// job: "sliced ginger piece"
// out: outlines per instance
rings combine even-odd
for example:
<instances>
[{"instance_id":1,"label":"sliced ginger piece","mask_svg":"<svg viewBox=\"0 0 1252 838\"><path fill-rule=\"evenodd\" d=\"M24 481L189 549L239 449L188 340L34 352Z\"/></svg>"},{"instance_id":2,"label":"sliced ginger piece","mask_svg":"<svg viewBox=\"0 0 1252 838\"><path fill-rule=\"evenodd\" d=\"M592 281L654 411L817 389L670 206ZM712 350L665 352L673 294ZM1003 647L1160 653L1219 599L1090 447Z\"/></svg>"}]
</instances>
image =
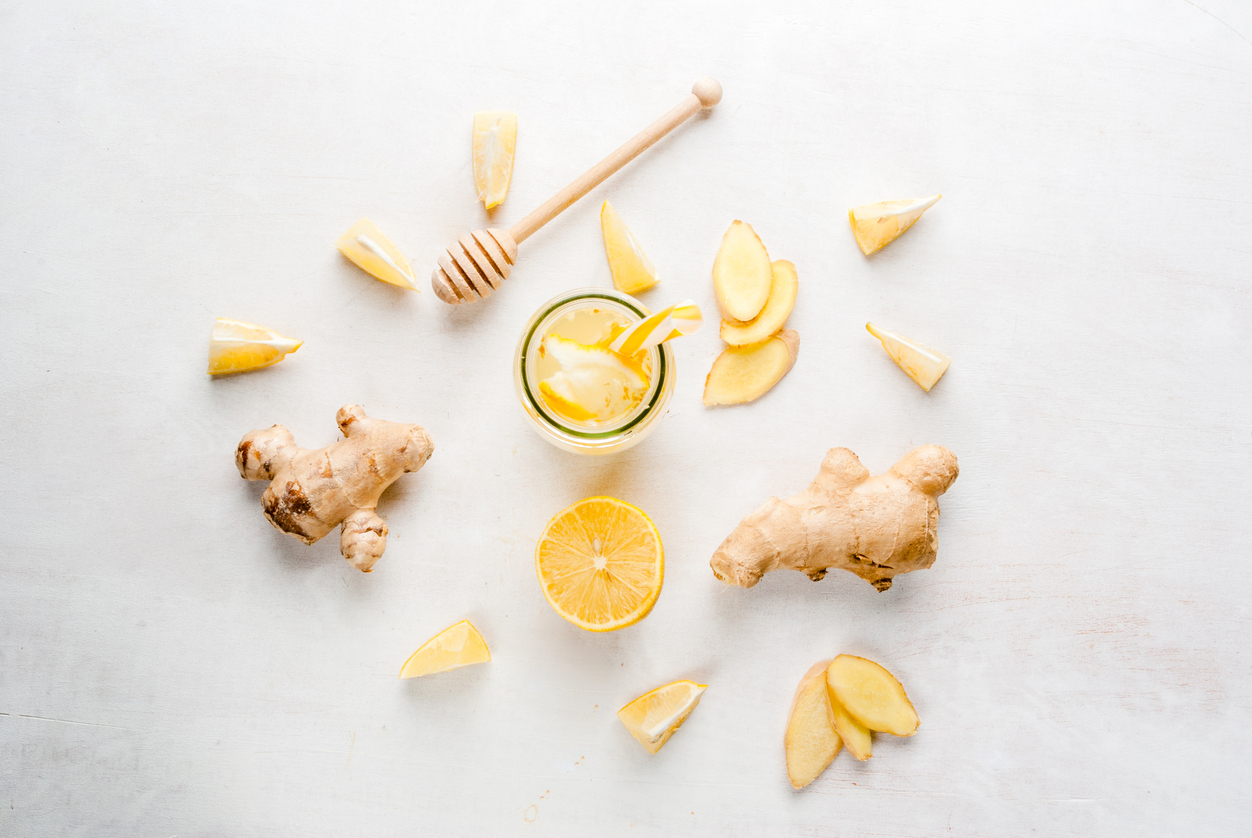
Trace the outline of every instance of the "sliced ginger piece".
<instances>
[{"instance_id":1,"label":"sliced ginger piece","mask_svg":"<svg viewBox=\"0 0 1252 838\"><path fill-rule=\"evenodd\" d=\"M447 671L469 665L490 661L491 657L487 646L481 635L468 620L463 620L441 632L421 646L403 665L399 677L403 679L423 676Z\"/></svg>"},{"instance_id":2,"label":"sliced ginger piece","mask_svg":"<svg viewBox=\"0 0 1252 838\"><path fill-rule=\"evenodd\" d=\"M335 243L340 252L362 269L379 280L414 291L420 291L413 270L402 253L378 229L368 218L361 218Z\"/></svg>"},{"instance_id":3,"label":"sliced ginger piece","mask_svg":"<svg viewBox=\"0 0 1252 838\"><path fill-rule=\"evenodd\" d=\"M722 320L720 335L725 342L733 346L740 346L762 341L783 328L795 304L798 288L798 277L794 264L786 260L776 260L771 265L772 279L769 296L761 312L754 320L744 323Z\"/></svg>"},{"instance_id":4,"label":"sliced ginger piece","mask_svg":"<svg viewBox=\"0 0 1252 838\"><path fill-rule=\"evenodd\" d=\"M600 218L606 253L615 287L623 293L634 294L651 287L659 282L655 269L633 234L609 202L605 201L602 206Z\"/></svg>"},{"instance_id":5,"label":"sliced ginger piece","mask_svg":"<svg viewBox=\"0 0 1252 838\"><path fill-rule=\"evenodd\" d=\"M742 322L751 321L760 314L769 296L772 282L771 262L765 247L751 226L736 219L725 233L713 266L712 273L715 291L723 317Z\"/></svg>"},{"instance_id":6,"label":"sliced ginger piece","mask_svg":"<svg viewBox=\"0 0 1252 838\"><path fill-rule=\"evenodd\" d=\"M265 367L279 362L288 354L294 352L302 345L302 341L287 337L263 326L217 317L211 335L208 375L219 375L249 371Z\"/></svg>"},{"instance_id":7,"label":"sliced ginger piece","mask_svg":"<svg viewBox=\"0 0 1252 838\"><path fill-rule=\"evenodd\" d=\"M703 401L706 406L735 404L751 402L765 394L790 371L798 354L799 342L798 334L792 330L784 330L760 342L743 346L731 346L719 355L707 377Z\"/></svg>"},{"instance_id":8,"label":"sliced ginger piece","mask_svg":"<svg viewBox=\"0 0 1252 838\"><path fill-rule=\"evenodd\" d=\"M920 724L919 717L898 680L882 666L865 658L841 654L830 663L827 670L827 682L848 713L869 730L884 732L903 737L912 736Z\"/></svg>"},{"instance_id":9,"label":"sliced ginger piece","mask_svg":"<svg viewBox=\"0 0 1252 838\"><path fill-rule=\"evenodd\" d=\"M474 115L472 153L474 178L479 200L483 201L486 209L491 209L504 201L510 184L516 145L517 114L508 112L479 112Z\"/></svg>"},{"instance_id":10,"label":"sliced ginger piece","mask_svg":"<svg viewBox=\"0 0 1252 838\"><path fill-rule=\"evenodd\" d=\"M937 194L923 199L889 201L866 205L849 210L849 219L855 237L864 255L869 256L897 238L914 224L926 210L935 204L942 196Z\"/></svg>"},{"instance_id":11,"label":"sliced ginger piece","mask_svg":"<svg viewBox=\"0 0 1252 838\"><path fill-rule=\"evenodd\" d=\"M881 341L884 348L890 356L920 387L929 392L947 370L952 359L942 353L897 334L880 329L871 323L867 323L866 329Z\"/></svg>"},{"instance_id":12,"label":"sliced ginger piece","mask_svg":"<svg viewBox=\"0 0 1252 838\"><path fill-rule=\"evenodd\" d=\"M826 670L831 660L817 662L802 678L794 699L784 739L784 743L788 776L794 788L803 788L817 778L833 760L842 747L842 740L831 721L831 711L826 680Z\"/></svg>"},{"instance_id":13,"label":"sliced ginger piece","mask_svg":"<svg viewBox=\"0 0 1252 838\"><path fill-rule=\"evenodd\" d=\"M634 737L652 754L656 754L685 721L698 704L703 693L708 687L689 680L680 680L659 687L633 700L618 711L618 717Z\"/></svg>"},{"instance_id":14,"label":"sliced ginger piece","mask_svg":"<svg viewBox=\"0 0 1252 838\"><path fill-rule=\"evenodd\" d=\"M860 761L866 761L872 757L872 735L870 730L854 718L841 703L830 684L830 672L828 666L826 674L826 683L831 712L830 719L832 725L852 755Z\"/></svg>"}]
</instances>

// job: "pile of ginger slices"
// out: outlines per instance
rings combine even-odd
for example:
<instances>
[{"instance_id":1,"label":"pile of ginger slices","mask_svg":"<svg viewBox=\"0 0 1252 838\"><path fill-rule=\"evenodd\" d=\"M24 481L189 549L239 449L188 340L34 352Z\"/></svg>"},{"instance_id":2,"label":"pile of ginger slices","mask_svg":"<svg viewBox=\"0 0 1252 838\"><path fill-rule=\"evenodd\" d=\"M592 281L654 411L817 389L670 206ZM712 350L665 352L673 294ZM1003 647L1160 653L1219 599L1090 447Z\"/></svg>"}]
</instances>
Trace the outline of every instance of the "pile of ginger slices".
<instances>
[{"instance_id":1,"label":"pile of ginger slices","mask_svg":"<svg viewBox=\"0 0 1252 838\"><path fill-rule=\"evenodd\" d=\"M749 224L736 219L725 234L712 269L715 293L723 319L720 335L729 346L715 361L705 383L704 405L729 405L754 401L770 390L790 371L798 355L799 335L784 327L797 299L798 277L794 264L785 260L771 261L764 244Z\"/></svg>"},{"instance_id":2,"label":"pile of ginger slices","mask_svg":"<svg viewBox=\"0 0 1252 838\"><path fill-rule=\"evenodd\" d=\"M843 654L831 660L818 661L803 677L795 695L784 739L788 775L794 788L803 788L817 778L833 760L844 745L857 760L866 761L872 756L872 732L883 732L902 737L913 736L921 723L900 682L882 666L865 658Z\"/></svg>"}]
</instances>

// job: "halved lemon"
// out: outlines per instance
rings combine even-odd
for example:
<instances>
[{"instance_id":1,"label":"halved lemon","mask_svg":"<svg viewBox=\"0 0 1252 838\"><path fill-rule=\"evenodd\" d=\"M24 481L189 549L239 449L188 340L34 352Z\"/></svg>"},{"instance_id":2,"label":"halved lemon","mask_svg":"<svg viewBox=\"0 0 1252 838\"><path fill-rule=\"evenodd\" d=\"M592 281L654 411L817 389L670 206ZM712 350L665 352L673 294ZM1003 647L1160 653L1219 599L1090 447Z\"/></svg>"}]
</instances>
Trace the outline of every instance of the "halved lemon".
<instances>
[{"instance_id":1,"label":"halved lemon","mask_svg":"<svg viewBox=\"0 0 1252 838\"><path fill-rule=\"evenodd\" d=\"M249 371L275 364L302 346L302 341L284 336L270 329L254 324L217 317L211 335L208 374L217 375Z\"/></svg>"},{"instance_id":2,"label":"halved lemon","mask_svg":"<svg viewBox=\"0 0 1252 838\"><path fill-rule=\"evenodd\" d=\"M620 709L617 714L619 718L635 738L652 754L657 753L673 734L685 721L698 704L703 693L708 687L689 680L680 680L659 687L637 698Z\"/></svg>"},{"instance_id":3,"label":"halved lemon","mask_svg":"<svg viewBox=\"0 0 1252 838\"><path fill-rule=\"evenodd\" d=\"M661 591L664 569L662 544L658 531L646 514L631 504L609 497L591 497L575 503L559 513L548 523L536 546L536 570L543 594L557 614L578 627L591 631L610 631L630 626L644 618L653 608Z\"/></svg>"},{"instance_id":4,"label":"halved lemon","mask_svg":"<svg viewBox=\"0 0 1252 838\"><path fill-rule=\"evenodd\" d=\"M490 209L504 201L510 183L516 143L517 117L516 113L500 112L479 112L474 115L472 149L473 171L479 200L484 202L485 208Z\"/></svg>"},{"instance_id":5,"label":"halved lemon","mask_svg":"<svg viewBox=\"0 0 1252 838\"><path fill-rule=\"evenodd\" d=\"M442 672L468 665L490 661L491 657L487 646L481 635L468 620L464 620L441 632L421 646L404 664L398 676L402 679L416 677Z\"/></svg>"}]
</instances>

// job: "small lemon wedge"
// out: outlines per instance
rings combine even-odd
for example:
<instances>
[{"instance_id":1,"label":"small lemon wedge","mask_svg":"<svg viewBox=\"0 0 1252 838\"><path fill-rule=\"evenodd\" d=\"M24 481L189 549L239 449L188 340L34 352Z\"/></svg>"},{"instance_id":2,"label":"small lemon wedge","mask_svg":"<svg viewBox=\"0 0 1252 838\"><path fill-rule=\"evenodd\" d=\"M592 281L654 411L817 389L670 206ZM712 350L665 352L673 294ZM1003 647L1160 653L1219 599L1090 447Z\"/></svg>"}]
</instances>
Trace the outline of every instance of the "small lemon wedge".
<instances>
[{"instance_id":1,"label":"small lemon wedge","mask_svg":"<svg viewBox=\"0 0 1252 838\"><path fill-rule=\"evenodd\" d=\"M413 270L402 253L388 240L368 218L362 218L340 237L336 244L341 253L369 274L382 281L411 290L420 291Z\"/></svg>"},{"instance_id":2,"label":"small lemon wedge","mask_svg":"<svg viewBox=\"0 0 1252 838\"><path fill-rule=\"evenodd\" d=\"M517 114L507 112L479 112L474 115L472 149L473 171L479 200L483 201L486 209L491 209L504 201L510 184L516 144Z\"/></svg>"},{"instance_id":3,"label":"small lemon wedge","mask_svg":"<svg viewBox=\"0 0 1252 838\"><path fill-rule=\"evenodd\" d=\"M934 195L923 199L888 201L862 206L849 210L849 220L855 237L864 255L871 255L898 237L915 223L925 211L935 204L943 196Z\"/></svg>"},{"instance_id":4,"label":"small lemon wedge","mask_svg":"<svg viewBox=\"0 0 1252 838\"><path fill-rule=\"evenodd\" d=\"M663 550L658 531L648 516L635 506L610 497L591 497L575 503L552 518L536 544L536 571L544 596L558 615L575 625L588 631L610 631L636 624L651 611L660 594L664 571Z\"/></svg>"},{"instance_id":5,"label":"small lemon wedge","mask_svg":"<svg viewBox=\"0 0 1252 838\"><path fill-rule=\"evenodd\" d=\"M868 331L880 340L884 348L893 360L920 386L929 392L947 370L951 363L951 358L942 353L922 345L900 335L882 330L871 323L867 323L866 327Z\"/></svg>"},{"instance_id":6,"label":"small lemon wedge","mask_svg":"<svg viewBox=\"0 0 1252 838\"><path fill-rule=\"evenodd\" d=\"M657 753L674 733L686 720L697 705L707 686L688 680L678 680L655 689L637 698L620 709L617 713L618 717L634 737L652 754Z\"/></svg>"},{"instance_id":7,"label":"small lemon wedge","mask_svg":"<svg viewBox=\"0 0 1252 838\"><path fill-rule=\"evenodd\" d=\"M274 364L302 346L302 341L284 336L270 329L258 325L217 317L211 335L208 374L218 375L250 371Z\"/></svg>"},{"instance_id":8,"label":"small lemon wedge","mask_svg":"<svg viewBox=\"0 0 1252 838\"><path fill-rule=\"evenodd\" d=\"M633 234L609 202L604 201L600 216L605 249L615 287L624 293L634 294L651 287L658 282L655 269Z\"/></svg>"},{"instance_id":9,"label":"small lemon wedge","mask_svg":"<svg viewBox=\"0 0 1252 838\"><path fill-rule=\"evenodd\" d=\"M463 620L439 633L424 644L410 656L401 669L399 677L403 679L423 676L442 672L473 664L491 661L491 655L483 638L468 620Z\"/></svg>"}]
</instances>

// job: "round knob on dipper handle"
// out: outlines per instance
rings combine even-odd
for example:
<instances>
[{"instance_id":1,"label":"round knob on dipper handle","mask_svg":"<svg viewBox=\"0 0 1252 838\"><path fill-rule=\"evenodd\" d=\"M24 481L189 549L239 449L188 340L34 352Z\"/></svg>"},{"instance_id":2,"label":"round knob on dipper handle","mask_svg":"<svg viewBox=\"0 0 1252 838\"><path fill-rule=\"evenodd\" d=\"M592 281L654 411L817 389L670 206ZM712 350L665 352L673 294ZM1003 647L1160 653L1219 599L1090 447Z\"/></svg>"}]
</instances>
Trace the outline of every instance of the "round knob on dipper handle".
<instances>
[{"instance_id":1,"label":"round knob on dipper handle","mask_svg":"<svg viewBox=\"0 0 1252 838\"><path fill-rule=\"evenodd\" d=\"M704 78L696 82L681 102L506 231L494 229L464 236L441 256L432 276L432 285L437 296L446 303L455 304L474 302L489 294L506 280L516 257L516 246L699 110L714 107L722 98L722 87L714 78Z\"/></svg>"},{"instance_id":2,"label":"round knob on dipper handle","mask_svg":"<svg viewBox=\"0 0 1252 838\"><path fill-rule=\"evenodd\" d=\"M691 91L699 100L702 108L707 109L711 108L718 104L722 97L722 88L719 82L711 77L706 77L697 81L693 86Z\"/></svg>"}]
</instances>

